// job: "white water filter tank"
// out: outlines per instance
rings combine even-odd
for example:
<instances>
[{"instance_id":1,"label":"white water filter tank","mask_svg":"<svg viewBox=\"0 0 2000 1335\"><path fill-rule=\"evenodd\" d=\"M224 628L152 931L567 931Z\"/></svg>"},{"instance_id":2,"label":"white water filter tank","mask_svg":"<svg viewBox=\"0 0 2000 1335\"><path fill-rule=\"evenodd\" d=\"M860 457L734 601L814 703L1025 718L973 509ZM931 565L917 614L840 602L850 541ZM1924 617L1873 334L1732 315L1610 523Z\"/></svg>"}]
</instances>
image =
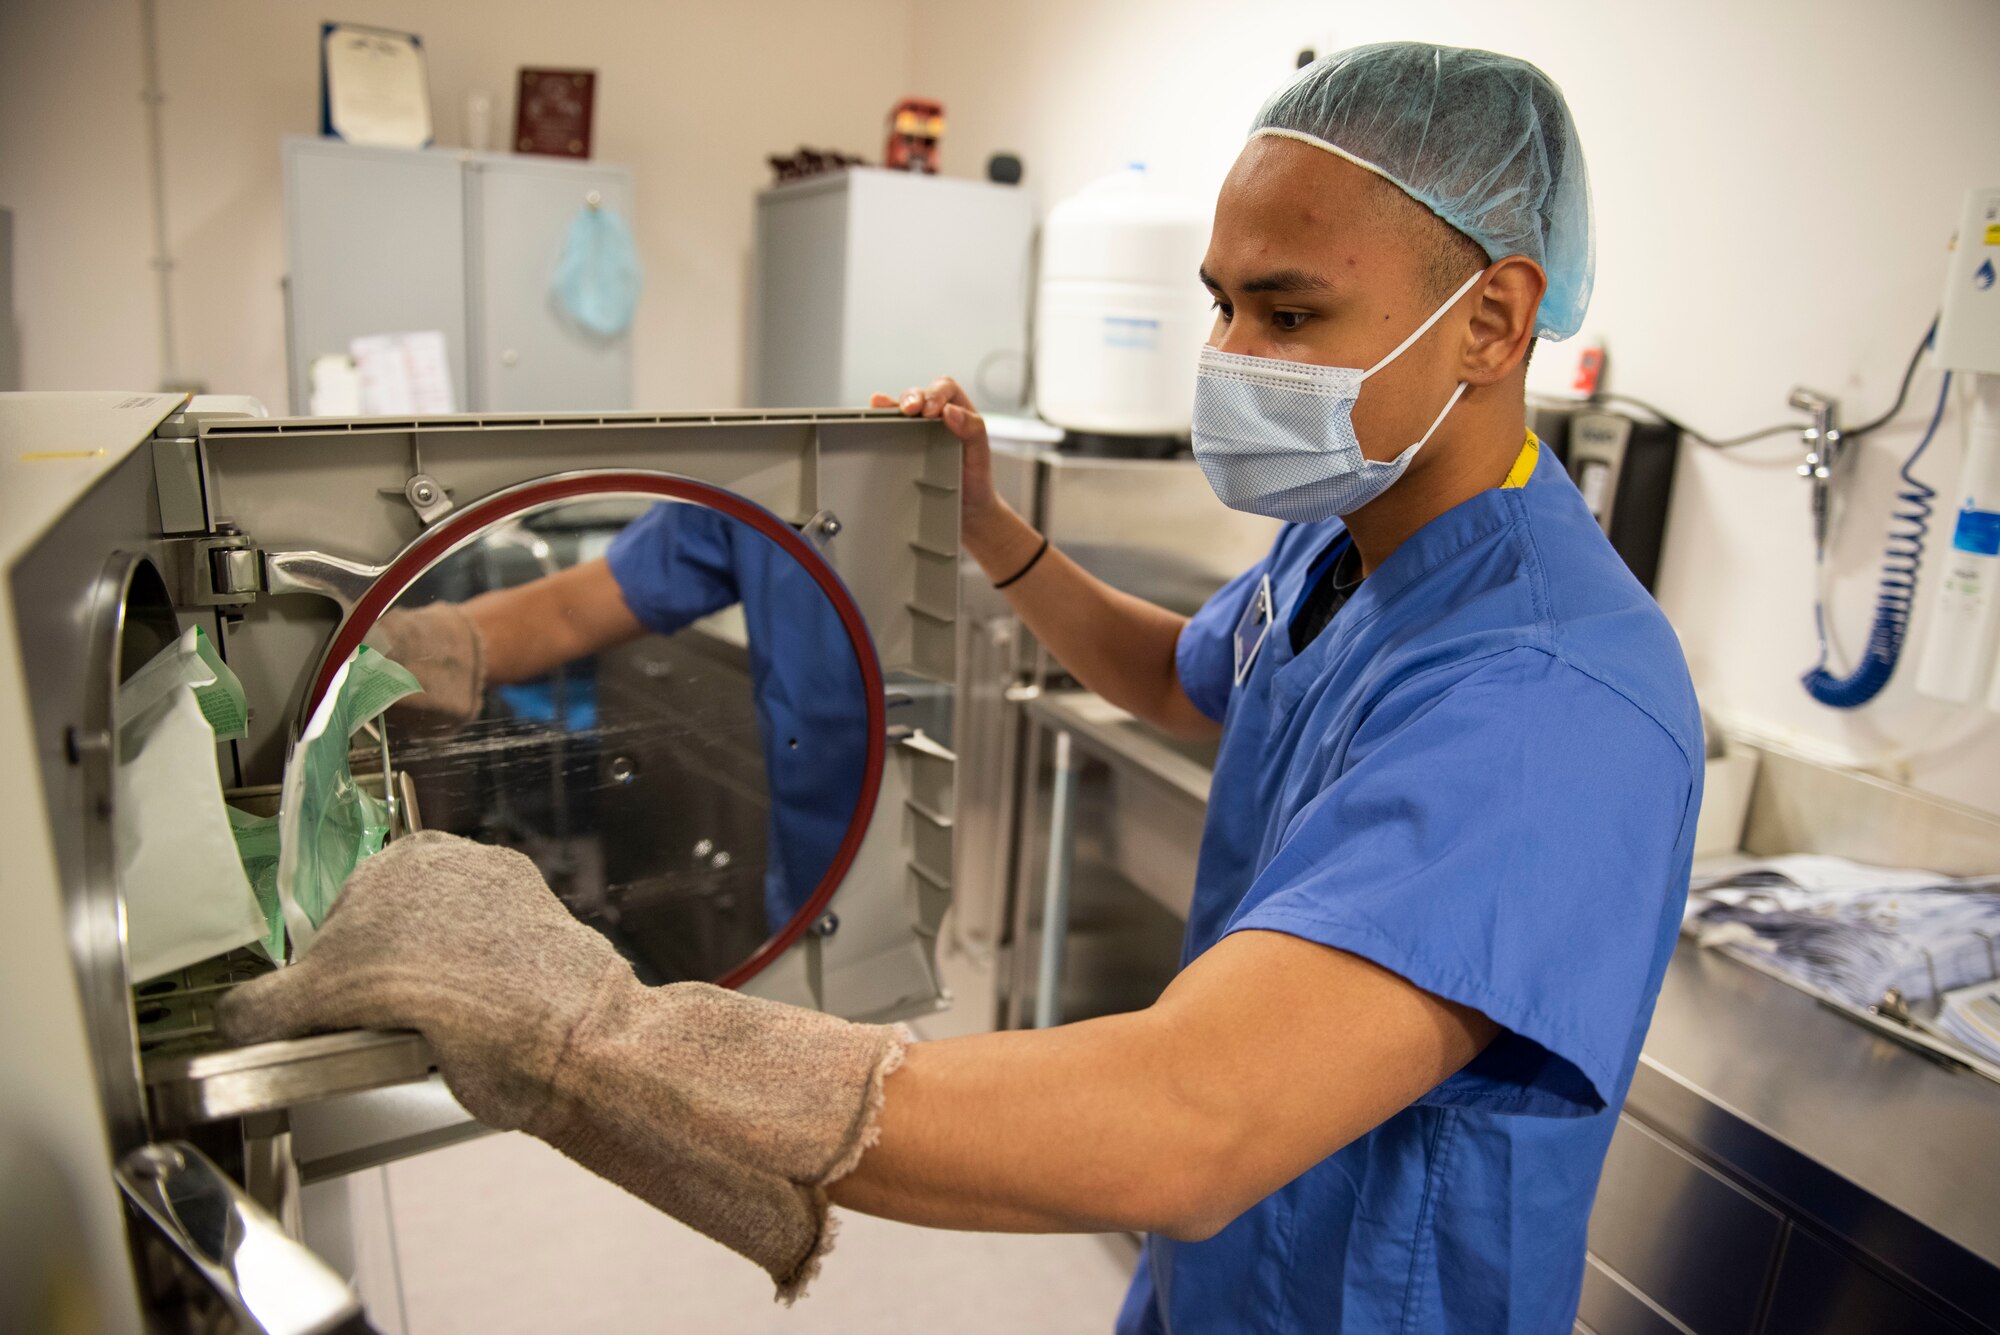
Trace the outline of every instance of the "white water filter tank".
<instances>
[{"instance_id":1,"label":"white water filter tank","mask_svg":"<svg viewBox=\"0 0 2000 1335\"><path fill-rule=\"evenodd\" d=\"M1198 353L1212 324L1211 300L1196 276L1209 239L1210 211L1203 204L1159 187L1137 165L1096 182L1055 206L1044 223L1035 327L1034 379L1036 409L1046 421L1071 431L1138 437L1185 437L1190 433Z\"/></svg>"}]
</instances>

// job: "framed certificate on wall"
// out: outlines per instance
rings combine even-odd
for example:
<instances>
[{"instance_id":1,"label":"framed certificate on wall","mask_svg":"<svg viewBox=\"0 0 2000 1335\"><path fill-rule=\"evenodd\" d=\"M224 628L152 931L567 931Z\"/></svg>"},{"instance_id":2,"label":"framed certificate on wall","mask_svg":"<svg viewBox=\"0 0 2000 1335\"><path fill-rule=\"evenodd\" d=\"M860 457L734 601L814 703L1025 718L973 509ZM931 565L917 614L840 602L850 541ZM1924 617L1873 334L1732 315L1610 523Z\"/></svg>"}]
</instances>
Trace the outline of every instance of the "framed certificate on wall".
<instances>
[{"instance_id":1,"label":"framed certificate on wall","mask_svg":"<svg viewBox=\"0 0 2000 1335\"><path fill-rule=\"evenodd\" d=\"M425 57L420 37L414 34L353 24L327 22L321 29L321 134L360 144L415 148L427 146L433 140Z\"/></svg>"},{"instance_id":2,"label":"framed certificate on wall","mask_svg":"<svg viewBox=\"0 0 2000 1335\"><path fill-rule=\"evenodd\" d=\"M523 69L519 73L513 147L516 152L588 158L591 150L595 74L594 70Z\"/></svg>"}]
</instances>

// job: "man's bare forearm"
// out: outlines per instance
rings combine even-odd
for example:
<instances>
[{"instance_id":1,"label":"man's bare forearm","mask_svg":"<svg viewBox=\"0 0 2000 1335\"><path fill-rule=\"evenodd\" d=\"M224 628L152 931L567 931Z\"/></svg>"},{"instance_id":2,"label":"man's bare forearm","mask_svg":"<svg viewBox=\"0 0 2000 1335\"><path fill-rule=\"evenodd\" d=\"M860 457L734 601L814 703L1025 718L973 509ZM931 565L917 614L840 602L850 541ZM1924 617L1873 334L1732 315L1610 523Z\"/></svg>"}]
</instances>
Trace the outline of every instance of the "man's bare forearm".
<instances>
[{"instance_id":1,"label":"man's bare forearm","mask_svg":"<svg viewBox=\"0 0 2000 1335\"><path fill-rule=\"evenodd\" d=\"M1084 571L1052 545L1024 577L1003 591L1011 607L1052 655L1087 688L1154 725L1179 736L1217 736L1219 727L1195 708L1180 685L1175 655L1184 617L1116 589ZM1042 537L1011 509L1000 503L976 525L968 523L963 544L995 583L1010 579L1034 558Z\"/></svg>"},{"instance_id":2,"label":"man's bare forearm","mask_svg":"<svg viewBox=\"0 0 2000 1335\"><path fill-rule=\"evenodd\" d=\"M1157 1072L1148 1069L1150 1013L1140 1012L1039 1031L1013 1031L916 1044L890 1082L882 1143L862 1159L862 1169L832 1187L833 1201L849 1208L930 1227L1021 1232L1172 1230L1176 1225L1167 1185L1133 1169L1185 1136L1169 1125L1173 1110L1155 1097Z\"/></svg>"},{"instance_id":3,"label":"man's bare forearm","mask_svg":"<svg viewBox=\"0 0 2000 1335\"><path fill-rule=\"evenodd\" d=\"M529 583L480 595L463 604L479 630L488 683L503 684L533 679L562 665L636 638L644 629L627 606L607 563L601 558Z\"/></svg>"},{"instance_id":4,"label":"man's bare forearm","mask_svg":"<svg viewBox=\"0 0 2000 1335\"><path fill-rule=\"evenodd\" d=\"M1496 1030L1482 1015L1441 1000L1356 956L1281 934L1242 931L1198 958L1149 1010L1046 1030L1006 1032L916 1045L888 1081L880 1141L831 1192L837 1205L927 1226L1006 1231L1144 1230L1184 1238L1207 1237L1262 1197L1419 1097L1474 1056Z\"/></svg>"}]
</instances>

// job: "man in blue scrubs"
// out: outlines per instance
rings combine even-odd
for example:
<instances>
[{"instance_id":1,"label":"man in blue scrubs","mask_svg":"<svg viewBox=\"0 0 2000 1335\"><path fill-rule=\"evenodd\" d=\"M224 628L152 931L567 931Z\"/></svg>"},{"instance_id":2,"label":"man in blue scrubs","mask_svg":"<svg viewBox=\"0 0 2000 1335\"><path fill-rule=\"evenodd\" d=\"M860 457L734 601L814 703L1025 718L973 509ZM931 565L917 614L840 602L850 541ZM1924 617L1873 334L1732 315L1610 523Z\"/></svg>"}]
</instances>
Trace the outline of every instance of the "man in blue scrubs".
<instances>
[{"instance_id":1,"label":"man in blue scrubs","mask_svg":"<svg viewBox=\"0 0 2000 1335\"><path fill-rule=\"evenodd\" d=\"M941 419L964 443L963 541L1043 645L1102 696L1169 731L1221 737L1181 974L1149 1009L1051 1029L929 1041L682 986L636 991L578 940L579 961L533 958L539 992L574 1004L464 1013L451 998L495 993L489 956L458 943L466 902L546 919L545 893L491 850L436 840L365 863L304 967L246 989L224 1028L248 1038L360 1020L422 1027L468 1106L497 1125L521 1125L765 1266L787 1300L804 1288L830 1243L825 1202L926 1225L1032 1231L1135 1229L1150 1236L1117 1328L1126 1335L1232 1332L1563 1332L1573 1321L1594 1188L1673 944L1690 864L1703 754L1696 704L1672 629L1608 544L1570 480L1524 426L1525 367L1534 339L1574 333L1589 295L1592 247L1582 154L1560 91L1533 66L1488 53L1394 43L1321 59L1268 102L1221 191L1202 275L1218 312L1197 389L1194 452L1225 503L1289 520L1270 553L1189 621L1087 576L995 497L982 421L951 380L903 396L903 411ZM412 938L451 991L426 1002L372 984L380 941ZM554 1091L525 1104L491 1090Z\"/></svg>"},{"instance_id":2,"label":"man in blue scrubs","mask_svg":"<svg viewBox=\"0 0 2000 1335\"><path fill-rule=\"evenodd\" d=\"M1223 731L1185 946L1181 990L1223 949L1262 937L1279 972L1289 948L1365 961L1435 1008L1407 1051L1372 1049L1376 1070L1354 1070L1347 1042L1315 1047L1320 1022L1280 1005L1255 1019L1288 1037L1216 1034L1245 1067L1270 1060L1325 1097L1326 1157L1266 1158L1253 1122L1236 1146L1244 1187L1205 1224L1154 1231L1117 1327L1125 1335L1222 1331L1564 1331L1574 1316L1594 1188L1669 955L1687 882L1704 750L1695 701L1674 632L1610 546L1564 471L1524 427L1524 373L1532 337L1574 333L1589 293L1591 245L1584 163L1559 90L1536 69L1500 56L1399 44L1319 61L1270 103L1223 190L1202 275L1218 311L1197 394L1194 451L1225 503L1290 520L1267 559L1229 584L1187 624L1094 584L985 493L984 432L962 392L947 380L903 400L906 411L942 416L968 445L967 545L998 580L1034 564L1006 593L1037 636L1086 684L1165 728ZM1343 1085L1399 1078L1408 1097L1354 1126ZM1359 1002L1333 1030L1378 1023ZM1251 966L1236 985L1263 991L1269 977ZM899 1124L892 1081L885 1153ZM1334 981L1310 1006L1343 1004Z\"/></svg>"},{"instance_id":3,"label":"man in blue scrubs","mask_svg":"<svg viewBox=\"0 0 2000 1335\"><path fill-rule=\"evenodd\" d=\"M803 566L749 525L700 505L661 503L622 530L605 553L604 568L636 622L654 634L670 635L706 616L740 604L745 619L750 676L770 803L765 899L767 927L775 933L803 908L830 867L853 817L866 766L869 734L866 690L855 654L834 607Z\"/></svg>"}]
</instances>

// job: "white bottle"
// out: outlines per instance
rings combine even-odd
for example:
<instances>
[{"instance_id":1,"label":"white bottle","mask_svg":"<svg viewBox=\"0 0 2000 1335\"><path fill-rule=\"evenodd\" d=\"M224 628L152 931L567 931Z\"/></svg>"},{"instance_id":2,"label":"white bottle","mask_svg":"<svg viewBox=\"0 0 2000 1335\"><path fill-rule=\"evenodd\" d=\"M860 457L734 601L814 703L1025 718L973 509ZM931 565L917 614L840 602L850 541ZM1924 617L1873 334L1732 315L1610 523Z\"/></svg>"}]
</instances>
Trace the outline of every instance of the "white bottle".
<instances>
[{"instance_id":1,"label":"white bottle","mask_svg":"<svg viewBox=\"0 0 2000 1335\"><path fill-rule=\"evenodd\" d=\"M473 151L483 152L491 149L492 120L492 98L483 91L471 91L465 97L465 147Z\"/></svg>"},{"instance_id":2,"label":"white bottle","mask_svg":"<svg viewBox=\"0 0 2000 1335\"><path fill-rule=\"evenodd\" d=\"M1963 471L1955 494L1956 515L1949 546L1939 555L1938 570L1940 586L1932 607L1918 679L1919 691L1942 700L1964 703L1979 699L1992 676L1996 641L2000 636L2000 376L1975 376Z\"/></svg>"}]
</instances>

